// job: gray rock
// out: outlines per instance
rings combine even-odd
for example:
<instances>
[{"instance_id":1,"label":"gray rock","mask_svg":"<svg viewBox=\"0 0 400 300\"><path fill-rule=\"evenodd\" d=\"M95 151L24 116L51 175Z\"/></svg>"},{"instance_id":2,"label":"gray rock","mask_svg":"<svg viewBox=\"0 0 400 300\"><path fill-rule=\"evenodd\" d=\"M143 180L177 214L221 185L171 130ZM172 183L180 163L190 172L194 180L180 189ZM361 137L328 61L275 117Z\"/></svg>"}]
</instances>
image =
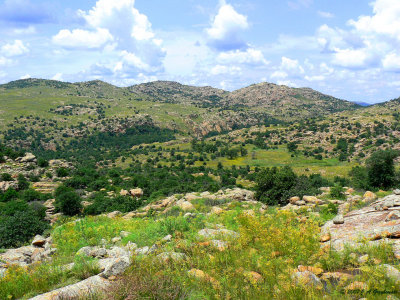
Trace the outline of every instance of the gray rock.
<instances>
[{"instance_id":1,"label":"gray rock","mask_svg":"<svg viewBox=\"0 0 400 300\"><path fill-rule=\"evenodd\" d=\"M109 250L107 250L107 254L110 258L111 257L115 258L128 256L129 258L129 251L126 250L126 249L119 247L113 247Z\"/></svg>"},{"instance_id":2,"label":"gray rock","mask_svg":"<svg viewBox=\"0 0 400 300\"><path fill-rule=\"evenodd\" d=\"M358 262L361 264L365 264L368 260L369 259L369 255L367 254L365 255L364 255L358 258Z\"/></svg>"},{"instance_id":3,"label":"gray rock","mask_svg":"<svg viewBox=\"0 0 400 300\"><path fill-rule=\"evenodd\" d=\"M344 219L343 215L338 215L333 219L333 223L337 225L342 224L344 224Z\"/></svg>"},{"instance_id":4,"label":"gray rock","mask_svg":"<svg viewBox=\"0 0 400 300\"><path fill-rule=\"evenodd\" d=\"M125 248L129 251L131 252L136 250L138 248L137 244L130 241L126 244Z\"/></svg>"},{"instance_id":5,"label":"gray rock","mask_svg":"<svg viewBox=\"0 0 400 300\"><path fill-rule=\"evenodd\" d=\"M148 253L151 254L156 252L159 247L157 244L155 244L149 249Z\"/></svg>"},{"instance_id":6,"label":"gray rock","mask_svg":"<svg viewBox=\"0 0 400 300\"><path fill-rule=\"evenodd\" d=\"M400 284L400 271L394 267L390 265L386 264L385 264L381 266L385 269L386 275L386 277L390 279L396 283L397 285Z\"/></svg>"},{"instance_id":7,"label":"gray rock","mask_svg":"<svg viewBox=\"0 0 400 300\"><path fill-rule=\"evenodd\" d=\"M159 260L166 261L164 262L171 260L176 262L186 260L187 258L187 257L184 253L168 252L164 252L156 256Z\"/></svg>"},{"instance_id":8,"label":"gray rock","mask_svg":"<svg viewBox=\"0 0 400 300\"><path fill-rule=\"evenodd\" d=\"M131 233L132 232L122 231L121 230L120 235L122 238L128 237Z\"/></svg>"},{"instance_id":9,"label":"gray rock","mask_svg":"<svg viewBox=\"0 0 400 300\"><path fill-rule=\"evenodd\" d=\"M234 238L238 238L239 236L240 235L236 232L231 230L223 229L209 229L205 228L207 229L203 229L198 232L198 235L205 238L213 238L213 239L217 237Z\"/></svg>"},{"instance_id":10,"label":"gray rock","mask_svg":"<svg viewBox=\"0 0 400 300\"><path fill-rule=\"evenodd\" d=\"M40 235L36 235L33 240L32 243L33 246L38 247L44 247L46 243L47 242L45 238Z\"/></svg>"},{"instance_id":11,"label":"gray rock","mask_svg":"<svg viewBox=\"0 0 400 300\"><path fill-rule=\"evenodd\" d=\"M0 279L6 276L7 270L6 268L0 268Z\"/></svg>"},{"instance_id":12,"label":"gray rock","mask_svg":"<svg viewBox=\"0 0 400 300\"><path fill-rule=\"evenodd\" d=\"M147 246L140 248L135 251L135 254L138 255L147 255L149 251L150 248Z\"/></svg>"},{"instance_id":13,"label":"gray rock","mask_svg":"<svg viewBox=\"0 0 400 300\"><path fill-rule=\"evenodd\" d=\"M400 195L400 189L396 189L392 192L396 195Z\"/></svg>"},{"instance_id":14,"label":"gray rock","mask_svg":"<svg viewBox=\"0 0 400 300\"><path fill-rule=\"evenodd\" d=\"M306 271L302 272L297 272L293 274L292 278L294 281L296 285L303 286L313 286L315 287L322 286L322 282L321 281L316 275L309 271Z\"/></svg>"},{"instance_id":15,"label":"gray rock","mask_svg":"<svg viewBox=\"0 0 400 300\"><path fill-rule=\"evenodd\" d=\"M99 275L104 278L108 278L111 276L116 276L122 274L130 265L130 261L129 256L124 256L119 258L111 259L109 260L107 266L106 264L104 271Z\"/></svg>"},{"instance_id":16,"label":"gray rock","mask_svg":"<svg viewBox=\"0 0 400 300\"><path fill-rule=\"evenodd\" d=\"M98 275L91 277L84 280L75 284L64 287L35 297L29 300L47 300L52 299L56 300L67 299L79 299L82 297L88 297L94 293L104 291L110 286L110 282L102 277Z\"/></svg>"},{"instance_id":17,"label":"gray rock","mask_svg":"<svg viewBox=\"0 0 400 300\"><path fill-rule=\"evenodd\" d=\"M93 247L85 246L87 247L83 247L76 252L76 255L81 256L88 256L89 258L92 248Z\"/></svg>"},{"instance_id":18,"label":"gray rock","mask_svg":"<svg viewBox=\"0 0 400 300\"><path fill-rule=\"evenodd\" d=\"M113 239L112 237L112 241L111 239L112 243L115 243L113 244L120 242L122 240L121 237L114 237Z\"/></svg>"},{"instance_id":19,"label":"gray rock","mask_svg":"<svg viewBox=\"0 0 400 300\"><path fill-rule=\"evenodd\" d=\"M228 247L228 243L226 241L216 240L211 240L210 243L213 247L220 249L218 250L223 250L227 248Z\"/></svg>"},{"instance_id":20,"label":"gray rock","mask_svg":"<svg viewBox=\"0 0 400 300\"><path fill-rule=\"evenodd\" d=\"M168 235L166 236L162 239L161 240L161 241L166 242L173 240L172 239L172 235Z\"/></svg>"}]
</instances>

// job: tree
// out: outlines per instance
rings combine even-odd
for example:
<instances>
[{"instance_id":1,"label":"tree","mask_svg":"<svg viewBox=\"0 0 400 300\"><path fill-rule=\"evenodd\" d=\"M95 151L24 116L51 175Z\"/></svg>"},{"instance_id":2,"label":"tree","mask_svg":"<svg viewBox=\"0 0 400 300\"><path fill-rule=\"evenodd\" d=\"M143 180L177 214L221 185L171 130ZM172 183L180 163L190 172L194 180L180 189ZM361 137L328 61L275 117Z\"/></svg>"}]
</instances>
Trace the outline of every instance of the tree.
<instances>
[{"instance_id":1,"label":"tree","mask_svg":"<svg viewBox=\"0 0 400 300\"><path fill-rule=\"evenodd\" d=\"M295 142L291 142L287 144L287 148L289 152L295 152L297 150L298 146Z\"/></svg>"},{"instance_id":2,"label":"tree","mask_svg":"<svg viewBox=\"0 0 400 300\"><path fill-rule=\"evenodd\" d=\"M261 171L258 175L256 181L256 198L260 201L270 205L284 204L286 200L284 196L286 191L290 190L296 182L297 176L290 167L284 167L279 169L275 167L273 168L267 168Z\"/></svg>"},{"instance_id":3,"label":"tree","mask_svg":"<svg viewBox=\"0 0 400 300\"><path fill-rule=\"evenodd\" d=\"M379 150L371 155L371 156L366 162L367 172L369 185L376 188L390 188L394 186L396 182L396 176L394 163L394 159L400 155L400 151L390 150Z\"/></svg>"},{"instance_id":4,"label":"tree","mask_svg":"<svg viewBox=\"0 0 400 300\"><path fill-rule=\"evenodd\" d=\"M81 203L81 199L77 193L70 191L69 191L59 195L56 199L55 206L57 209L65 215L69 216L73 216L79 214L81 211L82 207Z\"/></svg>"}]
</instances>

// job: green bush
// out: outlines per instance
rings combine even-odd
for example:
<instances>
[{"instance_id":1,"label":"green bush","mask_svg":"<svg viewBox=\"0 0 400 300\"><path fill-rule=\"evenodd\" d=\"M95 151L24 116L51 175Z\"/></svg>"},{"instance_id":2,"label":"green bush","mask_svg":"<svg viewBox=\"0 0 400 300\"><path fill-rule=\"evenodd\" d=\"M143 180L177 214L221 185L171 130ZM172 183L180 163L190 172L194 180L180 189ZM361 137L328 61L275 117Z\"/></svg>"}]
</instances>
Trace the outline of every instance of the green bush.
<instances>
[{"instance_id":1,"label":"green bush","mask_svg":"<svg viewBox=\"0 0 400 300\"><path fill-rule=\"evenodd\" d=\"M58 177L65 177L69 175L69 170L63 167L59 168L56 171L57 178Z\"/></svg>"},{"instance_id":2,"label":"green bush","mask_svg":"<svg viewBox=\"0 0 400 300\"><path fill-rule=\"evenodd\" d=\"M55 206L57 210L68 216L72 216L76 215L80 213L82 208L81 201L81 199L77 193L73 191L68 191L58 195L55 202Z\"/></svg>"},{"instance_id":3,"label":"green bush","mask_svg":"<svg viewBox=\"0 0 400 300\"><path fill-rule=\"evenodd\" d=\"M119 211L124 212L128 212L133 211L142 206L143 202L142 200L138 199L128 196L119 196L112 198L107 197L104 192L100 192L93 195L90 199L93 203L93 204L85 208L84 213L90 215L95 215L100 214L106 212Z\"/></svg>"},{"instance_id":4,"label":"green bush","mask_svg":"<svg viewBox=\"0 0 400 300\"><path fill-rule=\"evenodd\" d=\"M13 180L12 176L8 173L2 173L0 177L1 181L13 181Z\"/></svg>"},{"instance_id":5,"label":"green bush","mask_svg":"<svg viewBox=\"0 0 400 300\"><path fill-rule=\"evenodd\" d=\"M390 150L381 150L372 154L370 158L366 162L367 171L368 175L368 182L370 186L377 188L383 188L385 189L393 187L397 183L394 163L394 159L400 155L400 151Z\"/></svg>"},{"instance_id":6,"label":"green bush","mask_svg":"<svg viewBox=\"0 0 400 300\"><path fill-rule=\"evenodd\" d=\"M45 159L43 158L39 158L38 161L38 166L44 168L44 167L48 167L49 166L49 162Z\"/></svg>"},{"instance_id":7,"label":"green bush","mask_svg":"<svg viewBox=\"0 0 400 300\"><path fill-rule=\"evenodd\" d=\"M48 229L49 227L48 223L44 221L44 211L43 206L41 206L37 203L33 206L30 205L23 201L17 200L15 201L11 201L7 203L0 204L0 248L18 247L27 242L37 234L42 234L44 230Z\"/></svg>"},{"instance_id":8,"label":"green bush","mask_svg":"<svg viewBox=\"0 0 400 300\"><path fill-rule=\"evenodd\" d=\"M342 186L339 184L335 184L330 190L330 196L336 199L344 199L346 198L343 190L344 190Z\"/></svg>"},{"instance_id":9,"label":"green bush","mask_svg":"<svg viewBox=\"0 0 400 300\"><path fill-rule=\"evenodd\" d=\"M27 179L21 174L19 174L18 177L18 190L20 191L25 190L29 188L29 183Z\"/></svg>"}]
</instances>

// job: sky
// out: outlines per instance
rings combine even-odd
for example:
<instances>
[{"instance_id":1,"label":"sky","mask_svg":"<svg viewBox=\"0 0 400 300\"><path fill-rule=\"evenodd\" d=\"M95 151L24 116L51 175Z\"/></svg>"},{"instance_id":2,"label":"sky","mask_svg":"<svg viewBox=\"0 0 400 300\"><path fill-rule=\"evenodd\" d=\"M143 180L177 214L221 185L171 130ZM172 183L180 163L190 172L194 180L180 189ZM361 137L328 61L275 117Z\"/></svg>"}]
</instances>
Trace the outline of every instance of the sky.
<instances>
[{"instance_id":1,"label":"sky","mask_svg":"<svg viewBox=\"0 0 400 300\"><path fill-rule=\"evenodd\" d=\"M230 91L265 81L293 87L308 87L342 99L372 103L386 101L400 96L400 0L392 0L167 0L95 0L91 1L31 0L0 0L0 83L27 78L42 78L73 82L99 79L120 86L125 86L157 80L169 80L197 86L208 85Z\"/></svg>"}]
</instances>

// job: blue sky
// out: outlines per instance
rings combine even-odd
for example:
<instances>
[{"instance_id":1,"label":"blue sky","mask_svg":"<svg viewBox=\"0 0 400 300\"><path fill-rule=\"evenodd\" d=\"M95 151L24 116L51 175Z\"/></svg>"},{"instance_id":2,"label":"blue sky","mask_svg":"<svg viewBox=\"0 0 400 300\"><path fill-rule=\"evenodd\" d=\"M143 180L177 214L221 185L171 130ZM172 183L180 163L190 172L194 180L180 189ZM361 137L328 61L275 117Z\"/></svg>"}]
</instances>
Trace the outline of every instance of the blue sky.
<instances>
[{"instance_id":1,"label":"blue sky","mask_svg":"<svg viewBox=\"0 0 400 300\"><path fill-rule=\"evenodd\" d=\"M310 87L325 93L344 99L374 103L400 97L400 1L396 0L317 0L106 0L91 1L31 0L0 0L0 83L28 77L52 79L74 82L99 79L121 86L157 80L172 80L191 85L208 85L229 90L234 90L251 84L265 81L296 87Z\"/></svg>"}]
</instances>

